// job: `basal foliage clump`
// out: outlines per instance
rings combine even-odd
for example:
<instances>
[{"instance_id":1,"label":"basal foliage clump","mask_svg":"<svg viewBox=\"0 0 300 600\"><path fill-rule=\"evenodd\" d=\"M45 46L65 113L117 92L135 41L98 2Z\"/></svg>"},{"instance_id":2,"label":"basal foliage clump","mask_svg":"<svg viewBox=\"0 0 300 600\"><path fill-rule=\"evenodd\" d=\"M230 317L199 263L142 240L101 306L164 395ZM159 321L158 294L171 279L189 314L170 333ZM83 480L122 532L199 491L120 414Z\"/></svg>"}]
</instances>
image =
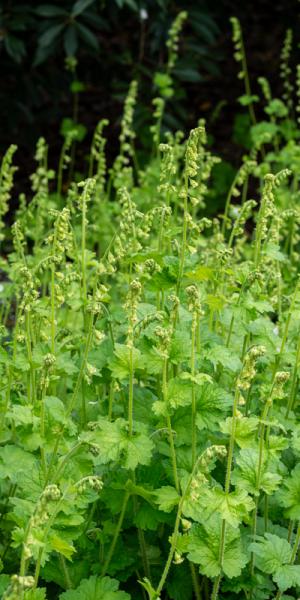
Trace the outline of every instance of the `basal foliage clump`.
<instances>
[{"instance_id":1,"label":"basal foliage clump","mask_svg":"<svg viewBox=\"0 0 300 600\"><path fill-rule=\"evenodd\" d=\"M156 102L152 158L143 169L137 165L132 124L138 85L131 83L121 127L119 155L107 173L103 119L98 125L92 142L87 179L66 183L72 155L73 139L65 141L57 173L48 167L46 141L38 141L31 198L21 195L11 232L4 221L13 189L13 146L2 161L0 203L2 257L0 370L1 374L0 517L1 593L4 600L122 600L293 599L300 594L300 568L298 554L300 538L300 435L299 406L300 316L299 261L300 257L299 164L299 132L294 117L291 86L284 85L284 100L273 98L267 82L261 79L266 120L257 123L239 24L234 20L234 40L247 92L239 101L251 108L253 145L232 182L222 214L207 219L206 209L212 201L210 175L218 160L208 148L204 121L200 121L185 140L182 133L161 135L161 122L165 96ZM184 19L182 14L171 30L167 71L169 86L176 56L179 31ZM282 76L288 75L288 44L286 40ZM255 199L249 198L248 189L255 190Z\"/></svg>"}]
</instances>

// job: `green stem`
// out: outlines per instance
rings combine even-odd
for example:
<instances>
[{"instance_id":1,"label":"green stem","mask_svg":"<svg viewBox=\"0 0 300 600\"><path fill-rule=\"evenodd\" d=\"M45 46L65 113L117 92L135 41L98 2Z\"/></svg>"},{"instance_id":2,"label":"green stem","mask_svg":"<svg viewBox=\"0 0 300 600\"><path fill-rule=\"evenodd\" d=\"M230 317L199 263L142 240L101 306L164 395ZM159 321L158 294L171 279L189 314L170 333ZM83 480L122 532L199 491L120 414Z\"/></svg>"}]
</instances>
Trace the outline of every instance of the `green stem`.
<instances>
[{"instance_id":1,"label":"green stem","mask_svg":"<svg viewBox=\"0 0 300 600\"><path fill-rule=\"evenodd\" d=\"M259 452L257 472L256 479L256 493L255 508L253 514L252 527L252 531L253 539L255 540L257 525L257 521L258 507L260 494L261 476L263 463L264 443L265 431L266 427L264 422L268 418L269 412L272 406L272 396L274 387L275 377L274 375L271 387L270 395L268 399L265 404L261 417L261 421L259 429ZM252 551L250 562L250 571L252 577L254 575L255 563L254 554ZM252 598L253 590L251 590L250 595L250 599Z\"/></svg>"},{"instance_id":2,"label":"green stem","mask_svg":"<svg viewBox=\"0 0 300 600\"><path fill-rule=\"evenodd\" d=\"M133 383L134 379L133 356L133 349L132 345L130 345L129 354L129 382L128 405L128 431L129 437L132 437L133 431Z\"/></svg>"},{"instance_id":3,"label":"green stem","mask_svg":"<svg viewBox=\"0 0 300 600\"><path fill-rule=\"evenodd\" d=\"M197 320L197 314L193 314L192 324L191 341L191 372L192 380L191 384L192 404L192 467L194 466L196 459L196 447L197 443L196 426L196 401L195 384L193 380L195 376L195 343Z\"/></svg>"},{"instance_id":4,"label":"green stem","mask_svg":"<svg viewBox=\"0 0 300 600\"><path fill-rule=\"evenodd\" d=\"M189 492L192 481L195 473L197 469L202 456L201 455L196 462L190 476L184 492L179 502L175 523L173 533L171 537L171 544L168 556L163 572L156 590L156 597L159 598L167 578L171 565L176 548L178 537L180 524L184 503L186 499Z\"/></svg>"},{"instance_id":5,"label":"green stem","mask_svg":"<svg viewBox=\"0 0 300 600\"><path fill-rule=\"evenodd\" d=\"M188 181L186 176L185 181L184 206L183 224L182 239L179 267L177 283L176 288L176 295L178 296L180 290L182 279L184 268L185 257L187 241L187 236L188 214Z\"/></svg>"},{"instance_id":6,"label":"green stem","mask_svg":"<svg viewBox=\"0 0 300 600\"><path fill-rule=\"evenodd\" d=\"M176 489L179 493L180 488L177 467L176 453L175 449L174 440L171 421L170 415L167 413L166 419L168 432L171 457L173 470L173 474L175 486ZM162 387L163 399L168 411L167 394L167 371L168 359L164 358L163 368Z\"/></svg>"},{"instance_id":7,"label":"green stem","mask_svg":"<svg viewBox=\"0 0 300 600\"><path fill-rule=\"evenodd\" d=\"M202 596L200 588L198 574L193 563L190 562L189 565L191 573L193 585L193 588L196 600L202 600Z\"/></svg>"},{"instance_id":8,"label":"green stem","mask_svg":"<svg viewBox=\"0 0 300 600\"><path fill-rule=\"evenodd\" d=\"M86 366L87 359L91 344L93 337L93 331L94 319L91 313L89 326L87 339L85 349L76 383L71 400L69 404L67 412L67 416L71 416L70 415L75 405L79 391L83 378Z\"/></svg>"},{"instance_id":9,"label":"green stem","mask_svg":"<svg viewBox=\"0 0 300 600\"><path fill-rule=\"evenodd\" d=\"M59 160L58 170L57 185L57 195L61 197L62 185L62 178L63 170L64 166L65 156L69 143L66 138L63 144Z\"/></svg>"},{"instance_id":10,"label":"green stem","mask_svg":"<svg viewBox=\"0 0 300 600\"><path fill-rule=\"evenodd\" d=\"M108 420L110 421L112 420L113 412L114 393L114 381L113 378L110 382L109 387L109 393L108 412Z\"/></svg>"},{"instance_id":11,"label":"green stem","mask_svg":"<svg viewBox=\"0 0 300 600\"><path fill-rule=\"evenodd\" d=\"M89 352L93 336L93 315L91 314L90 318L90 322L88 334L85 348L83 357L75 386L69 405L66 412L67 419L71 414L76 402L86 366L87 357ZM51 471L58 449L61 438L65 430L65 424L58 433L56 437L55 443L51 458L50 460L46 477L46 481L48 481L50 477Z\"/></svg>"},{"instance_id":12,"label":"green stem","mask_svg":"<svg viewBox=\"0 0 300 600\"><path fill-rule=\"evenodd\" d=\"M239 394L239 389L237 383L236 385L235 394L233 403L232 420L231 433L230 437L227 461L226 473L225 482L225 493L228 494L230 490L230 485L232 465L234 448L235 441L236 421L237 416L236 416L238 404ZM216 579L215 579L212 593L211 600L217 600L218 596L220 583L222 578L222 573L224 558L226 538L226 522L223 518L221 528L221 536L219 550L219 559L220 573Z\"/></svg>"},{"instance_id":13,"label":"green stem","mask_svg":"<svg viewBox=\"0 0 300 600\"><path fill-rule=\"evenodd\" d=\"M300 521L297 529L295 541L293 546L291 558L289 564L292 565L294 564L296 559L299 547L300 541ZM283 592L279 590L278 591L276 595L275 600L280 600L282 597Z\"/></svg>"},{"instance_id":14,"label":"green stem","mask_svg":"<svg viewBox=\"0 0 300 600\"><path fill-rule=\"evenodd\" d=\"M59 560L62 568L63 576L64 574L65 585L66 589L72 589L73 585L70 577L69 572L64 556L61 554L59 554Z\"/></svg>"},{"instance_id":15,"label":"green stem","mask_svg":"<svg viewBox=\"0 0 300 600\"><path fill-rule=\"evenodd\" d=\"M87 301L87 294L86 271L86 254L85 250L86 246L86 207L87 209L86 203L86 189L83 193L82 206L82 211L81 234L81 260L82 282L82 294L83 306L84 320L86 317L85 312Z\"/></svg>"},{"instance_id":16,"label":"green stem","mask_svg":"<svg viewBox=\"0 0 300 600\"><path fill-rule=\"evenodd\" d=\"M131 494L127 491L124 496L123 502L116 529L104 564L101 573L102 578L106 573L111 561L115 548L118 539L123 523L127 506L128 501Z\"/></svg>"}]
</instances>

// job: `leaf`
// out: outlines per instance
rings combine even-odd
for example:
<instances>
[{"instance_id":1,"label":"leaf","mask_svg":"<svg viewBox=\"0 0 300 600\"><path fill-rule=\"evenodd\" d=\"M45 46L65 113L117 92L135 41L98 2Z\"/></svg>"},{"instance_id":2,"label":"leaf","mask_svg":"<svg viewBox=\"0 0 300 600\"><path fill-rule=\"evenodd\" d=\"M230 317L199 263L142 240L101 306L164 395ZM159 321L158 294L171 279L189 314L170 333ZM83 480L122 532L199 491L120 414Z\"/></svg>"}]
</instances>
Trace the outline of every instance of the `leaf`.
<instances>
[{"instance_id":1,"label":"leaf","mask_svg":"<svg viewBox=\"0 0 300 600\"><path fill-rule=\"evenodd\" d=\"M9 478L13 484L17 484L31 473L36 470L37 463L35 458L33 455L14 445L7 445L0 448L0 479Z\"/></svg>"},{"instance_id":2,"label":"leaf","mask_svg":"<svg viewBox=\"0 0 300 600\"><path fill-rule=\"evenodd\" d=\"M298 464L292 472L290 477L285 478L283 483L283 487L278 491L277 496L281 505L286 509L285 514L288 518L293 519L300 520L300 464Z\"/></svg>"},{"instance_id":3,"label":"leaf","mask_svg":"<svg viewBox=\"0 0 300 600\"><path fill-rule=\"evenodd\" d=\"M71 25L67 27L67 28L64 35L64 45L65 51L67 56L74 56L76 53L78 46L78 42L77 33L74 25Z\"/></svg>"},{"instance_id":4,"label":"leaf","mask_svg":"<svg viewBox=\"0 0 300 600\"><path fill-rule=\"evenodd\" d=\"M129 438L129 434L124 438L121 444L121 450L125 452L125 459L124 464L125 468L134 470L138 465L147 465L150 463L154 446L152 440L146 435L142 433L135 433Z\"/></svg>"},{"instance_id":5,"label":"leaf","mask_svg":"<svg viewBox=\"0 0 300 600\"><path fill-rule=\"evenodd\" d=\"M78 588L74 590L69 590L59 595L59 600L130 600L130 595L122 591L118 591L119 585L118 581L109 577L98 577L94 575L87 579L82 580Z\"/></svg>"},{"instance_id":6,"label":"leaf","mask_svg":"<svg viewBox=\"0 0 300 600\"><path fill-rule=\"evenodd\" d=\"M171 512L175 506L177 506L180 498L175 488L170 486L163 486L155 491L156 502L159 506L160 510L167 512Z\"/></svg>"},{"instance_id":7,"label":"leaf","mask_svg":"<svg viewBox=\"0 0 300 600\"><path fill-rule=\"evenodd\" d=\"M155 347L143 347L143 358L145 363L145 367L147 371L147 373L156 375L161 372L163 363L163 359L161 355Z\"/></svg>"},{"instance_id":8,"label":"leaf","mask_svg":"<svg viewBox=\"0 0 300 600\"><path fill-rule=\"evenodd\" d=\"M220 388L215 384L205 384L196 389L196 401L197 405L196 424L198 429L201 430L206 428L211 431L214 431L215 429L223 419L231 404L231 399L228 392Z\"/></svg>"},{"instance_id":9,"label":"leaf","mask_svg":"<svg viewBox=\"0 0 300 600\"><path fill-rule=\"evenodd\" d=\"M99 456L97 456L97 461L101 464L105 464L111 461L116 461L119 459L121 448L121 444L123 439L122 430L123 421L119 419L114 422L110 422L103 419L99 422L98 428L93 431L82 433L81 438L84 441L98 447L99 451Z\"/></svg>"},{"instance_id":10,"label":"leaf","mask_svg":"<svg viewBox=\"0 0 300 600\"><path fill-rule=\"evenodd\" d=\"M252 126L250 130L252 140L255 142L257 140L262 136L269 135L271 140L274 137L278 131L278 127L276 124L265 121L261 121L261 122L257 124Z\"/></svg>"},{"instance_id":11,"label":"leaf","mask_svg":"<svg viewBox=\"0 0 300 600\"><path fill-rule=\"evenodd\" d=\"M300 565L285 565L277 569L276 573L273 575L273 579L277 584L280 590L284 591L292 587L300 586Z\"/></svg>"},{"instance_id":12,"label":"leaf","mask_svg":"<svg viewBox=\"0 0 300 600\"><path fill-rule=\"evenodd\" d=\"M221 572L219 557L222 523L220 518L215 516L202 526L198 525L194 525L189 536L188 555L189 560L199 565L200 572L210 578L218 576ZM239 529L233 528L228 525L226 529L223 563L223 570L226 576L230 578L239 576L243 568L247 563L247 556L243 553Z\"/></svg>"},{"instance_id":13,"label":"leaf","mask_svg":"<svg viewBox=\"0 0 300 600\"><path fill-rule=\"evenodd\" d=\"M74 140L78 141L82 141L85 137L87 132L87 128L83 125L79 123L76 123L73 119L69 118L64 118L61 125L60 129L60 133L65 137L66 137L70 134Z\"/></svg>"},{"instance_id":14,"label":"leaf","mask_svg":"<svg viewBox=\"0 0 300 600\"><path fill-rule=\"evenodd\" d=\"M277 117L282 118L287 116L288 114L288 109L284 102L281 99L273 98L264 109L267 114L276 116Z\"/></svg>"},{"instance_id":15,"label":"leaf","mask_svg":"<svg viewBox=\"0 0 300 600\"><path fill-rule=\"evenodd\" d=\"M148 599L151 600L160 600L157 596L156 590L153 587L150 581L146 577L142 580L144 581L139 581L140 585L145 589L148 595Z\"/></svg>"},{"instance_id":16,"label":"leaf","mask_svg":"<svg viewBox=\"0 0 300 600\"><path fill-rule=\"evenodd\" d=\"M216 296L211 294L207 294L205 301L205 302L209 307L212 310L217 311L222 309L224 305L226 299L222 296Z\"/></svg>"},{"instance_id":17,"label":"leaf","mask_svg":"<svg viewBox=\"0 0 300 600\"><path fill-rule=\"evenodd\" d=\"M8 587L10 582L10 576L5 574L0 574L0 593L1 597Z\"/></svg>"},{"instance_id":18,"label":"leaf","mask_svg":"<svg viewBox=\"0 0 300 600\"><path fill-rule=\"evenodd\" d=\"M238 98L239 103L243 106L248 106L254 103L255 102L259 101L259 97L256 95L244 94Z\"/></svg>"},{"instance_id":19,"label":"leaf","mask_svg":"<svg viewBox=\"0 0 300 600\"><path fill-rule=\"evenodd\" d=\"M127 422L122 419L118 419L114 422L110 422L103 419L98 422L98 428L91 432L86 432L82 434L81 439L99 448L99 455L95 459L98 464L105 464L111 461L118 461L123 459L125 468L130 469L135 469L138 464L146 465L150 462L154 445L151 439L144 432L136 431L129 437ZM138 424L134 423L137 430Z\"/></svg>"},{"instance_id":20,"label":"leaf","mask_svg":"<svg viewBox=\"0 0 300 600\"><path fill-rule=\"evenodd\" d=\"M172 80L170 76L168 74L164 73L156 72L154 76L154 84L159 88L163 88L168 87L172 85Z\"/></svg>"},{"instance_id":21,"label":"leaf","mask_svg":"<svg viewBox=\"0 0 300 600\"><path fill-rule=\"evenodd\" d=\"M72 8L72 16L75 17L76 17L87 9L88 7L89 6L95 2L95 0L77 0L74 4Z\"/></svg>"},{"instance_id":22,"label":"leaf","mask_svg":"<svg viewBox=\"0 0 300 600\"><path fill-rule=\"evenodd\" d=\"M219 365L221 365L225 368L233 372L237 372L241 369L242 365L240 358L235 354L230 349L225 346L220 345L216 345L209 350L205 352L205 357L212 362L215 368Z\"/></svg>"},{"instance_id":23,"label":"leaf","mask_svg":"<svg viewBox=\"0 0 300 600\"><path fill-rule=\"evenodd\" d=\"M73 80L70 86L71 93L77 93L85 91L86 88L84 83L78 80Z\"/></svg>"},{"instance_id":24,"label":"leaf","mask_svg":"<svg viewBox=\"0 0 300 600\"><path fill-rule=\"evenodd\" d=\"M51 45L53 41L57 38L66 25L63 24L57 24L50 27L39 37L38 42L40 47L43 48Z\"/></svg>"},{"instance_id":25,"label":"leaf","mask_svg":"<svg viewBox=\"0 0 300 600\"><path fill-rule=\"evenodd\" d=\"M259 420L257 417L244 417L242 416L235 420L235 441L242 449L252 444L254 439L254 433L256 433L258 428ZM231 435L232 427L232 417L228 417L224 422L220 423L220 428L222 432L226 434Z\"/></svg>"},{"instance_id":26,"label":"leaf","mask_svg":"<svg viewBox=\"0 0 300 600\"><path fill-rule=\"evenodd\" d=\"M20 64L22 60L26 54L26 48L24 42L20 39L10 33L4 36L4 44L7 52L16 63Z\"/></svg>"},{"instance_id":27,"label":"leaf","mask_svg":"<svg viewBox=\"0 0 300 600\"><path fill-rule=\"evenodd\" d=\"M99 49L99 45L98 41L96 37L88 28L81 24L77 23L77 29L81 38L85 41L87 45L88 45L96 51L100 50Z\"/></svg>"},{"instance_id":28,"label":"leaf","mask_svg":"<svg viewBox=\"0 0 300 600\"><path fill-rule=\"evenodd\" d=\"M139 508L134 518L134 524L141 529L146 530L156 531L158 526L162 523L162 519L163 515L158 509L148 504L143 503Z\"/></svg>"},{"instance_id":29,"label":"leaf","mask_svg":"<svg viewBox=\"0 0 300 600\"><path fill-rule=\"evenodd\" d=\"M171 408L175 409L181 406L188 406L191 402L191 386L189 382L182 379L178 377L176 377L169 380L168 384L167 393L168 401Z\"/></svg>"},{"instance_id":30,"label":"leaf","mask_svg":"<svg viewBox=\"0 0 300 600\"><path fill-rule=\"evenodd\" d=\"M5 349L0 347L0 364L8 365L11 364L12 361L11 358Z\"/></svg>"},{"instance_id":31,"label":"leaf","mask_svg":"<svg viewBox=\"0 0 300 600\"><path fill-rule=\"evenodd\" d=\"M24 592L24 600L46 600L46 588L37 588L36 590L32 589Z\"/></svg>"},{"instance_id":32,"label":"leaf","mask_svg":"<svg viewBox=\"0 0 300 600\"><path fill-rule=\"evenodd\" d=\"M43 569L43 579L48 582L55 583L65 590L65 578L63 573L61 569L61 562L56 554L51 557L51 562L46 563L45 567ZM89 561L85 559L79 560L74 560L74 562L68 562L68 569L69 575L74 586L76 588L80 583L83 579L88 577L90 572L90 565Z\"/></svg>"},{"instance_id":33,"label":"leaf","mask_svg":"<svg viewBox=\"0 0 300 600\"><path fill-rule=\"evenodd\" d=\"M171 342L170 355L170 361L173 364L179 364L180 361L188 359L190 356L191 351L190 348L190 336L188 331L184 330L175 331L173 338Z\"/></svg>"},{"instance_id":34,"label":"leaf","mask_svg":"<svg viewBox=\"0 0 300 600\"><path fill-rule=\"evenodd\" d=\"M58 536L59 535L53 534L55 535L51 535L50 540L51 548L65 557L69 560L71 560L72 556L76 550L74 546L70 544L65 540Z\"/></svg>"},{"instance_id":35,"label":"leaf","mask_svg":"<svg viewBox=\"0 0 300 600\"><path fill-rule=\"evenodd\" d=\"M129 375L131 370L130 357L130 350L127 345L119 344L115 344L115 349L114 356L109 362L109 367L112 372L114 378L122 380L122 379L126 379ZM133 372L144 367L144 361L140 351L136 348L132 348L132 364Z\"/></svg>"},{"instance_id":36,"label":"leaf","mask_svg":"<svg viewBox=\"0 0 300 600\"><path fill-rule=\"evenodd\" d=\"M237 527L243 520L247 520L248 513L252 511L255 505L253 499L249 496L245 490L239 490L227 493L222 488L215 487L211 489L207 489L204 500L205 506L203 506L203 513L207 516L204 518L209 518L216 512L220 513L221 517L230 525L233 527Z\"/></svg>"},{"instance_id":37,"label":"leaf","mask_svg":"<svg viewBox=\"0 0 300 600\"><path fill-rule=\"evenodd\" d=\"M259 451L255 448L250 449L248 448L242 450L236 460L238 467L234 471L232 475L232 481L236 486L236 487L244 490L256 496L262 491L269 495L273 493L277 490L282 480L281 476L276 473L268 472L267 467L266 456L264 455L262 460L260 477L258 482Z\"/></svg>"},{"instance_id":38,"label":"leaf","mask_svg":"<svg viewBox=\"0 0 300 600\"><path fill-rule=\"evenodd\" d=\"M198 268L193 271L188 271L184 276L193 281L210 281L213 279L214 273L213 269L211 267L207 267L204 265L200 265Z\"/></svg>"},{"instance_id":39,"label":"leaf","mask_svg":"<svg viewBox=\"0 0 300 600\"><path fill-rule=\"evenodd\" d=\"M250 544L250 550L256 555L256 563L259 569L265 573L272 574L276 573L281 566L290 562L292 554L292 550L289 542L285 539L283 539L276 535L268 533L265 533L264 538L261 538L260 541Z\"/></svg>"},{"instance_id":40,"label":"leaf","mask_svg":"<svg viewBox=\"0 0 300 600\"><path fill-rule=\"evenodd\" d=\"M50 17L65 16L68 14L66 10L59 7L55 5L44 4L39 6L35 9L34 8L34 12L40 16L46 17Z\"/></svg>"},{"instance_id":41,"label":"leaf","mask_svg":"<svg viewBox=\"0 0 300 600\"><path fill-rule=\"evenodd\" d=\"M71 358L71 354L66 352L62 353L60 353L57 357L56 364L56 370L62 374L71 375L77 373L78 369L75 364L73 359Z\"/></svg>"},{"instance_id":42,"label":"leaf","mask_svg":"<svg viewBox=\"0 0 300 600\"><path fill-rule=\"evenodd\" d=\"M177 67L179 68L174 68L173 73L177 76L179 80L187 82L191 82L193 83L200 82L202 81L202 77L198 71L192 68L181 68Z\"/></svg>"},{"instance_id":43,"label":"leaf","mask_svg":"<svg viewBox=\"0 0 300 600\"><path fill-rule=\"evenodd\" d=\"M191 580L190 573L189 565L185 562L176 566L176 569L172 570L169 577L167 581L166 588L168 593L168 597L172 600L190 600L194 597L193 592L193 584Z\"/></svg>"}]
</instances>

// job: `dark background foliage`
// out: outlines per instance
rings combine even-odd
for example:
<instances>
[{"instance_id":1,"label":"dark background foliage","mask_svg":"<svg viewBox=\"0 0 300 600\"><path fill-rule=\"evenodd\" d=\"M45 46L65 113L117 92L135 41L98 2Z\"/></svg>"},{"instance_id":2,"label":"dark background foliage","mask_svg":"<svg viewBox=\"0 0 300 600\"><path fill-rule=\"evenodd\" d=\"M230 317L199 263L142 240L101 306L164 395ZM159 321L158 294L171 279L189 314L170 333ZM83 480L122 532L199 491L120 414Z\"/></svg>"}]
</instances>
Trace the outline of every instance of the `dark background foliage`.
<instances>
[{"instance_id":1,"label":"dark background foliage","mask_svg":"<svg viewBox=\"0 0 300 600\"><path fill-rule=\"evenodd\" d=\"M255 91L257 77L261 75L268 77L276 95L278 86L279 57L286 29L291 26L296 32L299 27L299 2L295 0L266 0L237 2L233 0L105 0L52 0L48 3L1 0L0 5L0 54L2 81L0 93L1 126L0 133L0 154L12 143L18 143L19 178L30 173L34 145L39 136L45 136L51 147L50 160L57 157L62 141L60 131L62 120L69 117L84 125L83 135L87 143L99 118L108 117L110 121L108 152L111 157L115 154L122 103L130 81L135 77L139 82L139 101L136 113L137 143L139 148L147 148L149 124L152 110L151 99L158 93L153 83L153 75L163 64L165 57L164 43L172 20L180 10L188 10L189 16L182 33L179 57L174 73L175 95L168 101L164 126L172 129L193 127L200 116L206 118L218 151L233 163L240 154L238 138L233 132L237 122L234 115L240 110L235 99L244 91L236 76L237 68L232 56L231 30L228 17L235 15L240 19L243 29L251 77ZM65 68L65 56L76 56L77 66L73 73ZM83 159L86 146L83 142L78 159ZM76 95L80 101L76 107Z\"/></svg>"}]
</instances>

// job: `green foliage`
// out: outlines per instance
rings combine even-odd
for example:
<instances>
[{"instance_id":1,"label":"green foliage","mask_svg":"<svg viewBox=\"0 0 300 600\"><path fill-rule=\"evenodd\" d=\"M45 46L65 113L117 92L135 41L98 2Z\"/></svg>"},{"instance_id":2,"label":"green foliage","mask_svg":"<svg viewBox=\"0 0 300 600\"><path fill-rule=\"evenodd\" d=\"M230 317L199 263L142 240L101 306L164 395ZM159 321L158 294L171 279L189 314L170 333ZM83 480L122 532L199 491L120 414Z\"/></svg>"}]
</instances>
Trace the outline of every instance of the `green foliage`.
<instances>
[{"instance_id":1,"label":"green foliage","mask_svg":"<svg viewBox=\"0 0 300 600\"><path fill-rule=\"evenodd\" d=\"M83 579L79 586L79 587L74 590L67 591L60 595L60 600L97 600L100 598L104 600L129 600L130 596L126 593L118 590L119 585L117 580L107 577L99 577L93 576L88 579Z\"/></svg>"}]
</instances>

